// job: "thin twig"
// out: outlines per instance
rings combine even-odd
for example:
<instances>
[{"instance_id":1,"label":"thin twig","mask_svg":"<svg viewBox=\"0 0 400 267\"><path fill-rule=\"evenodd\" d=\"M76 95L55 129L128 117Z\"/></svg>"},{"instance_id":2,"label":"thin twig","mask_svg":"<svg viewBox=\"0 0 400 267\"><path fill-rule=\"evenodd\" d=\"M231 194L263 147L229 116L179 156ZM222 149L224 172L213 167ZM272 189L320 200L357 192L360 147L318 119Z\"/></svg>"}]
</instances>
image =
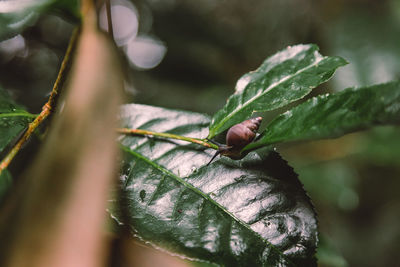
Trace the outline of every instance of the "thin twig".
<instances>
[{"instance_id":1,"label":"thin twig","mask_svg":"<svg viewBox=\"0 0 400 267\"><path fill-rule=\"evenodd\" d=\"M58 75L54 84L53 87L51 94L47 103L46 104L48 103L49 108L52 109L55 107L55 100L59 93L59 90L60 86L65 78L65 71L71 60L72 52L74 48L78 38L79 34L79 28L77 27L73 32L64 58L61 64L61 66Z\"/></svg>"},{"instance_id":2,"label":"thin twig","mask_svg":"<svg viewBox=\"0 0 400 267\"><path fill-rule=\"evenodd\" d=\"M107 19L108 25L108 32L112 40L113 39L114 41L113 27L112 22L112 18L111 7L110 0L106 0L105 2L106 6Z\"/></svg>"},{"instance_id":3,"label":"thin twig","mask_svg":"<svg viewBox=\"0 0 400 267\"><path fill-rule=\"evenodd\" d=\"M0 175L3 170L7 168L15 156L25 143L30 137L34 132L39 125L50 115L54 106L56 98L59 92L59 89L64 80L67 67L70 61L72 56L72 52L78 38L79 29L75 29L70 40L65 56L63 60L57 77L55 82L50 96L48 100L44 105L40 113L28 126L27 130L5 157L0 163Z\"/></svg>"},{"instance_id":4,"label":"thin twig","mask_svg":"<svg viewBox=\"0 0 400 267\"><path fill-rule=\"evenodd\" d=\"M218 146L214 144L208 142L202 139L195 138L182 136L169 133L163 133L150 131L146 130L138 129L122 128L118 128L117 131L118 133L125 134L141 135L148 136L153 136L179 140L185 141L201 145L205 147L210 148L217 150L218 150Z\"/></svg>"}]
</instances>

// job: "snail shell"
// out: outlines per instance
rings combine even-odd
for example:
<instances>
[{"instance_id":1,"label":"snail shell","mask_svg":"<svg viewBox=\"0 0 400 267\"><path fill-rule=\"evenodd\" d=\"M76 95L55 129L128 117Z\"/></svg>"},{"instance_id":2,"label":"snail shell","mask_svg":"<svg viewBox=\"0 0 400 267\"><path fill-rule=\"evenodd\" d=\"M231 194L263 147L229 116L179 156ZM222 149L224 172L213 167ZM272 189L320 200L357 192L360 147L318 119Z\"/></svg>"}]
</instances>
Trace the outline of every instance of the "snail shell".
<instances>
[{"instance_id":1,"label":"snail shell","mask_svg":"<svg viewBox=\"0 0 400 267\"><path fill-rule=\"evenodd\" d=\"M253 141L256 135L256 133L262 121L262 117L256 117L242 122L231 127L228 131L226 137L226 146L221 146L219 150L222 155L227 156L233 159L240 159L241 157L240 152L245 146Z\"/></svg>"},{"instance_id":2,"label":"snail shell","mask_svg":"<svg viewBox=\"0 0 400 267\"><path fill-rule=\"evenodd\" d=\"M242 122L231 127L228 131L226 137L226 142L227 146L231 146L234 148L238 148L242 149L245 146L253 141L256 135L256 133L261 123L262 119L262 117L256 117L258 118L253 118Z\"/></svg>"},{"instance_id":3,"label":"snail shell","mask_svg":"<svg viewBox=\"0 0 400 267\"><path fill-rule=\"evenodd\" d=\"M211 163L218 154L223 155L229 157L233 159L242 159L241 151L245 146L253 141L256 135L256 133L262 121L262 117L256 117L242 122L231 127L228 131L226 137L226 145L222 145L210 140L212 142L218 145L218 150L215 154L211 159L207 165Z\"/></svg>"}]
</instances>

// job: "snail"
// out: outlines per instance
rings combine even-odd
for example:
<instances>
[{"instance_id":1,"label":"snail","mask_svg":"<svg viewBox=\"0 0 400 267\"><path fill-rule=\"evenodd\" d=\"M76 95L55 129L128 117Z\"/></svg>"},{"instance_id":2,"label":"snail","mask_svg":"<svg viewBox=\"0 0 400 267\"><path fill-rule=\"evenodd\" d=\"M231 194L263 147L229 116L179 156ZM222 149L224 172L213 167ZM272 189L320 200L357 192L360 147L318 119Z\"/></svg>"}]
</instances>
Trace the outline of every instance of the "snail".
<instances>
[{"instance_id":1,"label":"snail","mask_svg":"<svg viewBox=\"0 0 400 267\"><path fill-rule=\"evenodd\" d=\"M220 144L214 141L210 140L210 141L218 146L218 150L207 165L209 165L215 158L218 154L229 157L232 159L238 159L242 158L241 151L245 146L253 141L256 135L256 133L262 121L262 117L255 117L257 118L252 118L244 121L231 127L228 131L226 135L226 145Z\"/></svg>"}]
</instances>

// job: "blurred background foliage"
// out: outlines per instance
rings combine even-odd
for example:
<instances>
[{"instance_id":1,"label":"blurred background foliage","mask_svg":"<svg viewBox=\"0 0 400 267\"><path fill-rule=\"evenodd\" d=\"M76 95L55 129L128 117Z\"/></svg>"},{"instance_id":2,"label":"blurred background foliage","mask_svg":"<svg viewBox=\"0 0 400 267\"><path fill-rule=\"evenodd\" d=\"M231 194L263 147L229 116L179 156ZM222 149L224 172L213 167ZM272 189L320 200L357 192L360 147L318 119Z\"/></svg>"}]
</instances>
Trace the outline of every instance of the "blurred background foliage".
<instances>
[{"instance_id":1,"label":"blurred background foliage","mask_svg":"<svg viewBox=\"0 0 400 267\"><path fill-rule=\"evenodd\" d=\"M341 90L347 87L386 82L400 77L400 0L339 0L335 1L289 0L272 1L254 0L243 1L239 0L222 1L210 0L112 0L112 10L115 40L126 60L126 101L201 112L212 114L223 106L227 97L232 93L236 82L242 74L254 69L268 56L290 45L301 43L314 43L319 46L323 55L338 55L348 60L350 64L340 69L331 81L314 90L313 95ZM321 241L318 253L320 266L393 266L398 265L400 245L400 178L400 128L386 126L348 135L338 139L286 145L277 148L299 174L316 207L319 217ZM17 103L25 105L31 113L38 113L50 92L74 25L69 19L56 12L42 16L21 34L0 42L0 85L7 89ZM35 139L11 166L10 170L18 176L22 166L28 162L37 148L38 139ZM99 6L101 27L106 28L105 7Z\"/></svg>"}]
</instances>

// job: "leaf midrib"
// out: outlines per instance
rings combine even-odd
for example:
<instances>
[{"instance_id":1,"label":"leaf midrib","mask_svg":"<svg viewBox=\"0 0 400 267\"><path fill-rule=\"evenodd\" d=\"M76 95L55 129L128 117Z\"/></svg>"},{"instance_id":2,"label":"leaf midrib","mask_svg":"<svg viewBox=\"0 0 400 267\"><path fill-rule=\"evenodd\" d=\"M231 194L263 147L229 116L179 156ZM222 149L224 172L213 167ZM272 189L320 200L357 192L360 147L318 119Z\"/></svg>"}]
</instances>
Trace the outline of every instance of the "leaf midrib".
<instances>
[{"instance_id":1,"label":"leaf midrib","mask_svg":"<svg viewBox=\"0 0 400 267\"><path fill-rule=\"evenodd\" d=\"M318 60L311 65L310 65L305 68L301 69L295 73L284 78L272 84L264 91L258 94L246 101L243 105L239 106L226 116L220 123L216 125L215 129L219 128L227 121L233 116L240 111L250 104L251 102L255 101L262 96L263 96L271 90L278 86L282 83L290 79L295 77L304 71L305 71L317 65L323 60L327 58L328 57L323 57L319 60ZM244 90L242 91L245 91L249 85L249 83ZM214 133L217 131L213 131Z\"/></svg>"},{"instance_id":2,"label":"leaf midrib","mask_svg":"<svg viewBox=\"0 0 400 267\"><path fill-rule=\"evenodd\" d=\"M25 112L15 112L11 113L0 113L0 118L11 117L22 117L35 118L37 115Z\"/></svg>"},{"instance_id":3,"label":"leaf midrib","mask_svg":"<svg viewBox=\"0 0 400 267\"><path fill-rule=\"evenodd\" d=\"M235 221L259 238L271 248L275 250L283 257L288 261L290 261L285 254L284 255L281 251L255 231L247 224L238 218L224 207L220 204L214 200L207 194L206 194L181 178L163 167L155 163L146 157L134 151L127 147L120 144L121 149L140 159L144 161L148 164L160 171L164 174L174 179L178 182L184 185L185 187L190 189L219 208L228 215Z\"/></svg>"}]
</instances>

